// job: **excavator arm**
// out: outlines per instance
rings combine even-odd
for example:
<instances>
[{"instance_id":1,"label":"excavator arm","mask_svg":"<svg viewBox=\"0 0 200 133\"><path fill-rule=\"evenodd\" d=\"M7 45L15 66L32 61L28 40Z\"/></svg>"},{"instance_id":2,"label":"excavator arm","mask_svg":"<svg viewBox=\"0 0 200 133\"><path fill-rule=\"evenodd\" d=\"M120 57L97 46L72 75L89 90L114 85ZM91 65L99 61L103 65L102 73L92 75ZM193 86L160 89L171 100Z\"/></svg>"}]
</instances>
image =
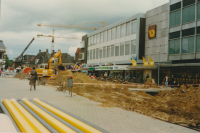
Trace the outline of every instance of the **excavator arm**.
<instances>
[{"instance_id":1,"label":"excavator arm","mask_svg":"<svg viewBox=\"0 0 200 133\"><path fill-rule=\"evenodd\" d=\"M60 50L55 54L54 55L54 56L49 59L48 63L49 69L52 69L51 65L54 59L55 60L59 55L59 66L63 65L62 64L61 55L62 57L61 52L61 50Z\"/></svg>"}]
</instances>

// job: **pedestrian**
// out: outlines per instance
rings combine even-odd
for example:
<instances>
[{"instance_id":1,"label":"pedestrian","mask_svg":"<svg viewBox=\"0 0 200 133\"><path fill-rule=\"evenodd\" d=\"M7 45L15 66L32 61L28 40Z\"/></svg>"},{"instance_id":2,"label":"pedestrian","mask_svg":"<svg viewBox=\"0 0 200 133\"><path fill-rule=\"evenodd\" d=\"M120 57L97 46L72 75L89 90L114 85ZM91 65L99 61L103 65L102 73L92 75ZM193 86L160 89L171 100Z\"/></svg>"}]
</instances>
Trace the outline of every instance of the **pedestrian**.
<instances>
[{"instance_id":1,"label":"pedestrian","mask_svg":"<svg viewBox=\"0 0 200 133\"><path fill-rule=\"evenodd\" d=\"M107 73L105 71L104 77L107 78Z\"/></svg>"},{"instance_id":2,"label":"pedestrian","mask_svg":"<svg viewBox=\"0 0 200 133\"><path fill-rule=\"evenodd\" d=\"M171 83L171 88L174 88L175 80L173 76L173 74L170 81Z\"/></svg>"},{"instance_id":3,"label":"pedestrian","mask_svg":"<svg viewBox=\"0 0 200 133\"><path fill-rule=\"evenodd\" d=\"M149 77L149 74L147 74L146 78L146 82Z\"/></svg>"},{"instance_id":4,"label":"pedestrian","mask_svg":"<svg viewBox=\"0 0 200 133\"><path fill-rule=\"evenodd\" d=\"M37 70L36 72L35 68L34 66L31 72L30 83L29 81L30 87L30 92L32 90L32 86L34 86L34 90L36 90L36 80L38 80L37 74Z\"/></svg>"},{"instance_id":5,"label":"pedestrian","mask_svg":"<svg viewBox=\"0 0 200 133\"><path fill-rule=\"evenodd\" d=\"M167 74L164 79L164 81L167 89L169 78Z\"/></svg>"}]
</instances>

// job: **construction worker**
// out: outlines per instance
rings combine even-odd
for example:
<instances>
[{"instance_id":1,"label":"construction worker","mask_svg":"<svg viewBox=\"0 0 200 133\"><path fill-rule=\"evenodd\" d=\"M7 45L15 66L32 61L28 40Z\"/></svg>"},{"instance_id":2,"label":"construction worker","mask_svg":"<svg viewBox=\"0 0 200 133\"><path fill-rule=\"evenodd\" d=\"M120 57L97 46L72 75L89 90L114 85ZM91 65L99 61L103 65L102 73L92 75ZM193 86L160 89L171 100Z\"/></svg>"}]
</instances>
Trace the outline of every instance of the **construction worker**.
<instances>
[{"instance_id":1,"label":"construction worker","mask_svg":"<svg viewBox=\"0 0 200 133\"><path fill-rule=\"evenodd\" d=\"M36 72L35 68L34 66L31 72L30 83L29 81L30 87L30 92L32 90L32 86L34 86L34 90L36 90L36 80L38 80L37 74L37 70Z\"/></svg>"}]
</instances>

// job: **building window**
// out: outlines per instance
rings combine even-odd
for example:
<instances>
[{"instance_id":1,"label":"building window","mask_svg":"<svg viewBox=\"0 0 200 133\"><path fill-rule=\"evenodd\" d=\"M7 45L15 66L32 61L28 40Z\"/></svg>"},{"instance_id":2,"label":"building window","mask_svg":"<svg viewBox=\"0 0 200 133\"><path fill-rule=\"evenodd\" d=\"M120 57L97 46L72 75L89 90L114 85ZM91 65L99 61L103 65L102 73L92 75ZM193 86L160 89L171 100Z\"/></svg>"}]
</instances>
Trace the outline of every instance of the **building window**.
<instances>
[{"instance_id":1,"label":"building window","mask_svg":"<svg viewBox=\"0 0 200 133\"><path fill-rule=\"evenodd\" d=\"M127 41L125 44L125 55L129 55L130 53L130 41Z\"/></svg>"},{"instance_id":2,"label":"building window","mask_svg":"<svg viewBox=\"0 0 200 133\"><path fill-rule=\"evenodd\" d=\"M121 37L124 37L125 35L125 24L121 25Z\"/></svg>"},{"instance_id":3,"label":"building window","mask_svg":"<svg viewBox=\"0 0 200 133\"><path fill-rule=\"evenodd\" d=\"M195 3L195 0L183 0L183 7L185 7Z\"/></svg>"},{"instance_id":4,"label":"building window","mask_svg":"<svg viewBox=\"0 0 200 133\"><path fill-rule=\"evenodd\" d=\"M185 8L183 8L183 16L182 14L183 17L183 21L182 19L183 24L186 23L190 22L195 21L195 5L190 6Z\"/></svg>"},{"instance_id":5,"label":"building window","mask_svg":"<svg viewBox=\"0 0 200 133\"><path fill-rule=\"evenodd\" d=\"M91 38L91 45L95 44L93 42L93 35Z\"/></svg>"},{"instance_id":6,"label":"building window","mask_svg":"<svg viewBox=\"0 0 200 133\"><path fill-rule=\"evenodd\" d=\"M98 34L97 37L97 44L99 44L100 40L100 34Z\"/></svg>"},{"instance_id":7,"label":"building window","mask_svg":"<svg viewBox=\"0 0 200 133\"><path fill-rule=\"evenodd\" d=\"M112 40L116 39L115 38L115 28L112 28Z\"/></svg>"},{"instance_id":8,"label":"building window","mask_svg":"<svg viewBox=\"0 0 200 133\"><path fill-rule=\"evenodd\" d=\"M198 3L197 6L197 18L199 21L200 17L200 3Z\"/></svg>"},{"instance_id":9,"label":"building window","mask_svg":"<svg viewBox=\"0 0 200 133\"><path fill-rule=\"evenodd\" d=\"M94 35L94 44L96 44L96 35Z\"/></svg>"},{"instance_id":10,"label":"building window","mask_svg":"<svg viewBox=\"0 0 200 133\"><path fill-rule=\"evenodd\" d=\"M120 56L123 56L124 54L124 43L120 43Z\"/></svg>"},{"instance_id":11,"label":"building window","mask_svg":"<svg viewBox=\"0 0 200 133\"><path fill-rule=\"evenodd\" d=\"M120 26L118 26L116 32L116 38L119 38L120 36Z\"/></svg>"},{"instance_id":12,"label":"building window","mask_svg":"<svg viewBox=\"0 0 200 133\"><path fill-rule=\"evenodd\" d=\"M131 28L131 23L129 21L126 25L126 36L130 35L130 31L131 33L130 29L131 30L130 26Z\"/></svg>"},{"instance_id":13,"label":"building window","mask_svg":"<svg viewBox=\"0 0 200 133\"><path fill-rule=\"evenodd\" d=\"M90 50L90 60L92 60L92 50Z\"/></svg>"},{"instance_id":14,"label":"building window","mask_svg":"<svg viewBox=\"0 0 200 133\"><path fill-rule=\"evenodd\" d=\"M107 57L110 57L110 46L107 46Z\"/></svg>"},{"instance_id":15,"label":"building window","mask_svg":"<svg viewBox=\"0 0 200 133\"><path fill-rule=\"evenodd\" d=\"M111 57L115 56L114 55L114 45L112 45L111 48Z\"/></svg>"},{"instance_id":16,"label":"building window","mask_svg":"<svg viewBox=\"0 0 200 133\"><path fill-rule=\"evenodd\" d=\"M131 40L131 54L136 54L136 40Z\"/></svg>"},{"instance_id":17,"label":"building window","mask_svg":"<svg viewBox=\"0 0 200 133\"><path fill-rule=\"evenodd\" d=\"M190 53L194 52L194 36L190 37L184 38L182 40L182 53Z\"/></svg>"},{"instance_id":18,"label":"building window","mask_svg":"<svg viewBox=\"0 0 200 133\"><path fill-rule=\"evenodd\" d=\"M99 55L98 49L96 49L96 59L98 59Z\"/></svg>"},{"instance_id":19,"label":"building window","mask_svg":"<svg viewBox=\"0 0 200 133\"><path fill-rule=\"evenodd\" d=\"M108 39L106 40L110 41L111 39L111 30L108 30Z\"/></svg>"},{"instance_id":20,"label":"building window","mask_svg":"<svg viewBox=\"0 0 200 133\"><path fill-rule=\"evenodd\" d=\"M104 34L104 42L108 41L107 40L107 31L105 31Z\"/></svg>"},{"instance_id":21,"label":"building window","mask_svg":"<svg viewBox=\"0 0 200 133\"><path fill-rule=\"evenodd\" d=\"M136 21L135 21L131 23L131 34L135 34L136 32L136 23L137 25Z\"/></svg>"},{"instance_id":22,"label":"building window","mask_svg":"<svg viewBox=\"0 0 200 133\"><path fill-rule=\"evenodd\" d=\"M190 28L192 29L187 29L182 31L182 37L193 35L195 34L195 28Z\"/></svg>"},{"instance_id":23,"label":"building window","mask_svg":"<svg viewBox=\"0 0 200 133\"><path fill-rule=\"evenodd\" d=\"M100 49L99 52L99 57L101 60L102 56L102 49Z\"/></svg>"},{"instance_id":24,"label":"building window","mask_svg":"<svg viewBox=\"0 0 200 133\"><path fill-rule=\"evenodd\" d=\"M196 52L200 52L200 35L198 35L196 39L197 43L196 41Z\"/></svg>"},{"instance_id":25,"label":"building window","mask_svg":"<svg viewBox=\"0 0 200 133\"><path fill-rule=\"evenodd\" d=\"M91 43L90 42L91 38L90 36L88 39L88 44L90 47Z\"/></svg>"},{"instance_id":26,"label":"building window","mask_svg":"<svg viewBox=\"0 0 200 133\"><path fill-rule=\"evenodd\" d=\"M95 48L93 51L93 59L95 59Z\"/></svg>"},{"instance_id":27,"label":"building window","mask_svg":"<svg viewBox=\"0 0 200 133\"><path fill-rule=\"evenodd\" d=\"M174 54L179 54L180 52L180 39L175 39L177 40L170 40L169 43L169 55Z\"/></svg>"},{"instance_id":28,"label":"building window","mask_svg":"<svg viewBox=\"0 0 200 133\"><path fill-rule=\"evenodd\" d=\"M181 38L180 37L180 31L176 32L174 32L169 34L169 39Z\"/></svg>"},{"instance_id":29,"label":"building window","mask_svg":"<svg viewBox=\"0 0 200 133\"><path fill-rule=\"evenodd\" d=\"M175 4L170 6L170 11L174 11L181 8L181 2L179 2Z\"/></svg>"},{"instance_id":30,"label":"building window","mask_svg":"<svg viewBox=\"0 0 200 133\"><path fill-rule=\"evenodd\" d=\"M89 57L89 51L87 51L87 60L91 59Z\"/></svg>"},{"instance_id":31,"label":"building window","mask_svg":"<svg viewBox=\"0 0 200 133\"><path fill-rule=\"evenodd\" d=\"M106 47L103 47L103 58L107 57L106 56Z\"/></svg>"},{"instance_id":32,"label":"building window","mask_svg":"<svg viewBox=\"0 0 200 133\"><path fill-rule=\"evenodd\" d=\"M175 26L180 25L181 19L181 10L179 10L177 11L171 12L170 15L170 27L174 27Z\"/></svg>"},{"instance_id":33,"label":"building window","mask_svg":"<svg viewBox=\"0 0 200 133\"><path fill-rule=\"evenodd\" d=\"M103 33L102 31L101 35L100 39L101 37L100 42L103 43Z\"/></svg>"},{"instance_id":34,"label":"building window","mask_svg":"<svg viewBox=\"0 0 200 133\"><path fill-rule=\"evenodd\" d=\"M115 46L115 56L119 56L119 44Z\"/></svg>"}]
</instances>

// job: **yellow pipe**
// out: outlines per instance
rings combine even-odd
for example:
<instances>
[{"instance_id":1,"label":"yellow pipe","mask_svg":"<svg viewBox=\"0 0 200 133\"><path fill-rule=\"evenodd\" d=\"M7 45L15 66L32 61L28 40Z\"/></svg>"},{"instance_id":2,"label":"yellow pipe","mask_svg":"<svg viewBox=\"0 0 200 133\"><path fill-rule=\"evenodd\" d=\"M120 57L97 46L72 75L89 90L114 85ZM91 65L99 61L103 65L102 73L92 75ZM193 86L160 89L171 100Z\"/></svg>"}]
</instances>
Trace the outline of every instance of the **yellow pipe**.
<instances>
[{"instance_id":1,"label":"yellow pipe","mask_svg":"<svg viewBox=\"0 0 200 133\"><path fill-rule=\"evenodd\" d=\"M21 132L30 133L35 133L34 129L30 126L24 118L16 108L16 107L13 106L11 102L7 99L4 99L2 102L5 106L12 117L19 128L19 129Z\"/></svg>"},{"instance_id":2,"label":"yellow pipe","mask_svg":"<svg viewBox=\"0 0 200 133\"><path fill-rule=\"evenodd\" d=\"M10 100L14 107L15 105L16 107L19 111L21 114L26 120L29 124L35 131L37 133L50 133L39 121L35 118L25 109L14 99Z\"/></svg>"},{"instance_id":3,"label":"yellow pipe","mask_svg":"<svg viewBox=\"0 0 200 133\"><path fill-rule=\"evenodd\" d=\"M32 110L37 114L50 125L59 132L62 133L77 133L71 129L56 119L41 109L26 99L24 99L22 100L24 104L25 104Z\"/></svg>"},{"instance_id":4,"label":"yellow pipe","mask_svg":"<svg viewBox=\"0 0 200 133\"><path fill-rule=\"evenodd\" d=\"M32 100L37 103L51 112L64 120L74 126L80 130L84 132L91 133L102 133L102 132L82 122L67 114L47 104L43 102L38 99L37 100L36 98Z\"/></svg>"}]
</instances>

